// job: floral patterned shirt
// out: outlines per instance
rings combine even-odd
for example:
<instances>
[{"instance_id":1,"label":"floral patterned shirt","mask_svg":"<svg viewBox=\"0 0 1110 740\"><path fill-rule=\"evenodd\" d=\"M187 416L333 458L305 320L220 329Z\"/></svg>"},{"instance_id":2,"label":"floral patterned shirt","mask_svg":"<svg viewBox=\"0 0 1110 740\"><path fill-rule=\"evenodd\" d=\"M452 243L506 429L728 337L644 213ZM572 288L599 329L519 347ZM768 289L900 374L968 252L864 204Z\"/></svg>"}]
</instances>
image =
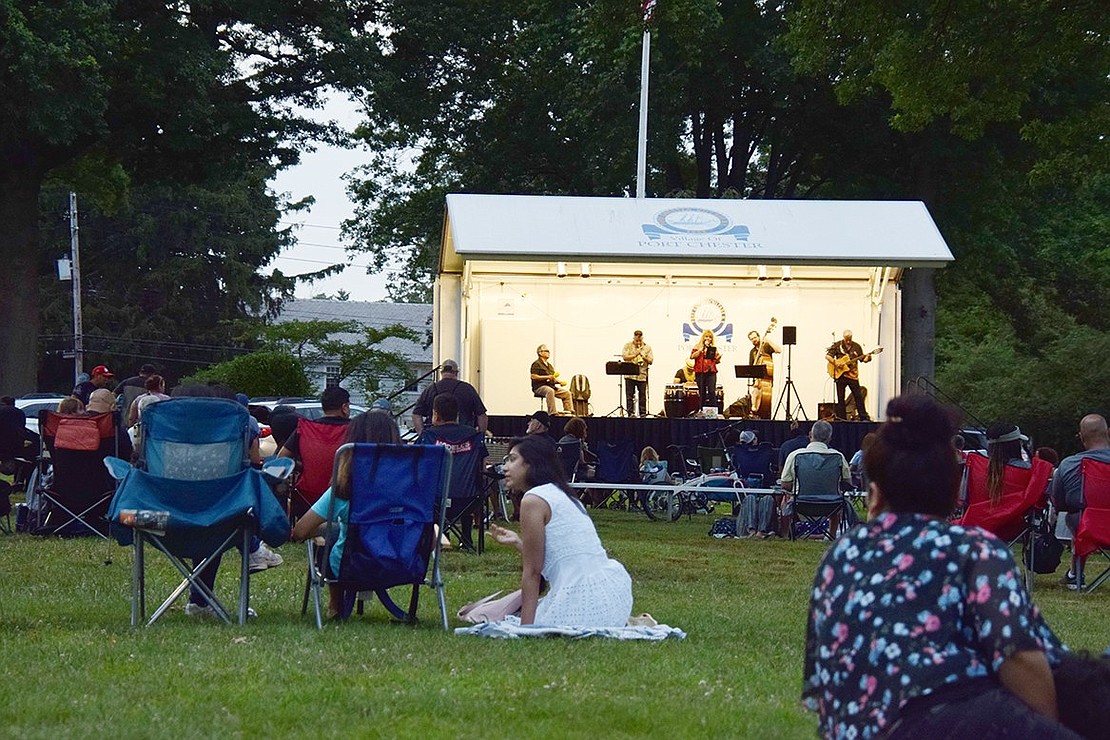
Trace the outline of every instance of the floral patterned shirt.
<instances>
[{"instance_id":1,"label":"floral patterned shirt","mask_svg":"<svg viewBox=\"0 0 1110 740\"><path fill-rule=\"evenodd\" d=\"M928 694L944 685L995 675L1003 660L1018 650L1044 650L1052 658L1062 647L1026 591L1006 543L983 530L958 526L923 515L888 512L842 536L830 549L817 569L807 629L803 697L806 707L820 713L819 730L822 736L840 738L872 738L897 719L900 708L910 699Z\"/></svg>"}]
</instances>

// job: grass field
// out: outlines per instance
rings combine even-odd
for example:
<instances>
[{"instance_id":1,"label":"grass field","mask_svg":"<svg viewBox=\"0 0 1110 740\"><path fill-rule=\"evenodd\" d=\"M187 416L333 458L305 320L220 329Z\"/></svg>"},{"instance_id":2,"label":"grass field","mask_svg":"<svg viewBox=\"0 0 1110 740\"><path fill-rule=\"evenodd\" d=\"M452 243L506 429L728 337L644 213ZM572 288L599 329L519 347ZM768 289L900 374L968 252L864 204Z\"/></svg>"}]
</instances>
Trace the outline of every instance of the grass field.
<instances>
[{"instance_id":1,"label":"grass field","mask_svg":"<svg viewBox=\"0 0 1110 740\"><path fill-rule=\"evenodd\" d=\"M442 633L432 592L424 588L417 627L391 624L379 604L347 624L318 631L300 613L304 550L292 544L280 549L287 564L252 577L252 604L260 616L242 628L186 617L179 606L151 628L129 628L131 550L86 539L64 540L0 534L0 641L5 659L0 737L288 736L298 732L315 736L409 737L812 737L816 720L798 705L808 585L825 545L819 542L715 540L706 536L712 518L703 516L668 525L628 512L594 511L603 543L634 577L635 609L688 632L687 640L658 643L549 640L499 641ZM1055 576L1039 576L1034 595L1053 627L1071 647L1103 651L1110 642L1110 588L1086 596L1064 590ZM515 588L519 565L515 553L494 545L482 557L448 551L444 564L450 615L461 605L499 589ZM148 585L151 601L169 591L171 569L157 560ZM239 558L230 555L218 581L218 592L232 601Z\"/></svg>"}]
</instances>

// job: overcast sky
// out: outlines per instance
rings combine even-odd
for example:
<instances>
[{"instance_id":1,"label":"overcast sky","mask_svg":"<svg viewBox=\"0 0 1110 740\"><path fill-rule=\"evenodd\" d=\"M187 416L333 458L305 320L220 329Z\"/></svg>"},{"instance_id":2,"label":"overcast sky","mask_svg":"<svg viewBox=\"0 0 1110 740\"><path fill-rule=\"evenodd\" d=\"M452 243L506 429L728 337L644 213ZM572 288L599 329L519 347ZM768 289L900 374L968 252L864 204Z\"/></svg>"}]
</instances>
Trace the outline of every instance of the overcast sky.
<instances>
[{"instance_id":1,"label":"overcast sky","mask_svg":"<svg viewBox=\"0 0 1110 740\"><path fill-rule=\"evenodd\" d=\"M353 205L347 195L343 176L368 160L367 153L319 145L315 152L303 153L300 164L281 173L271 184L276 192L287 194L292 203L310 194L317 200L311 210L299 212L283 223L300 225L293 231L298 244L275 259L267 269L277 268L287 275L308 273L336 263L351 262L341 275L299 286L296 291L296 297L307 298L319 293L335 294L340 288L350 293L351 300L381 300L386 298L386 277L380 274L366 275L367 255L357 254L349 257L340 240L340 223L353 214ZM319 118L337 120L344 128L351 129L358 123L359 117L355 105L341 96L332 96L323 110L317 113Z\"/></svg>"}]
</instances>

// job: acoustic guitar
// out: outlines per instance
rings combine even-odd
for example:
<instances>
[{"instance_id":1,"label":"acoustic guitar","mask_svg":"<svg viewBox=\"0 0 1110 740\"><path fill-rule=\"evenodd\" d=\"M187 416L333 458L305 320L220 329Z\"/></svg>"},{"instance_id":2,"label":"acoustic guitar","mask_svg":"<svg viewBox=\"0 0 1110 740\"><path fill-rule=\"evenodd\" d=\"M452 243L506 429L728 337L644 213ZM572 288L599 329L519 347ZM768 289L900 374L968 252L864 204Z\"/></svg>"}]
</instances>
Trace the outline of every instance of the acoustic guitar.
<instances>
[{"instance_id":1,"label":"acoustic guitar","mask_svg":"<svg viewBox=\"0 0 1110 740\"><path fill-rule=\"evenodd\" d=\"M885 348L879 346L865 354L857 356L846 355L836 358L834 362L827 362L828 373L833 379L837 379L846 373L854 369L859 361L867 361L874 355L882 353Z\"/></svg>"}]
</instances>

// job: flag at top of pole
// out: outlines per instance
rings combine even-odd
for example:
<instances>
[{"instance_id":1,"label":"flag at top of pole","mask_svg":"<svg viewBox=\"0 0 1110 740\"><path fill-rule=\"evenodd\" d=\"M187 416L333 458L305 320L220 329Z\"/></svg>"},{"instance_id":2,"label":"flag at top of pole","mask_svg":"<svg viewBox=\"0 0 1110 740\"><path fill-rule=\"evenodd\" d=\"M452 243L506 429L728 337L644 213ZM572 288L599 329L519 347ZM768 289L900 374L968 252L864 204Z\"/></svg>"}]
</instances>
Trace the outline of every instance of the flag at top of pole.
<instances>
[{"instance_id":1,"label":"flag at top of pole","mask_svg":"<svg viewBox=\"0 0 1110 740\"><path fill-rule=\"evenodd\" d=\"M652 21L655 8L657 4L657 0L642 0L642 6L643 20L645 24L649 24Z\"/></svg>"}]
</instances>

